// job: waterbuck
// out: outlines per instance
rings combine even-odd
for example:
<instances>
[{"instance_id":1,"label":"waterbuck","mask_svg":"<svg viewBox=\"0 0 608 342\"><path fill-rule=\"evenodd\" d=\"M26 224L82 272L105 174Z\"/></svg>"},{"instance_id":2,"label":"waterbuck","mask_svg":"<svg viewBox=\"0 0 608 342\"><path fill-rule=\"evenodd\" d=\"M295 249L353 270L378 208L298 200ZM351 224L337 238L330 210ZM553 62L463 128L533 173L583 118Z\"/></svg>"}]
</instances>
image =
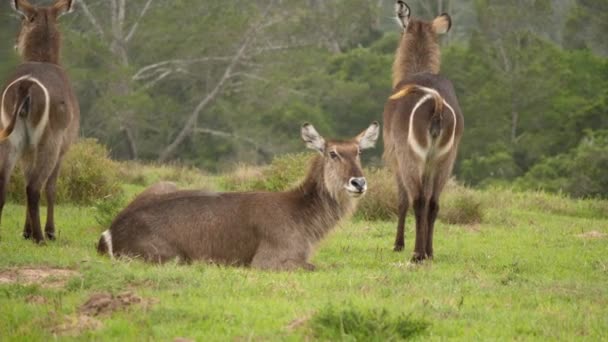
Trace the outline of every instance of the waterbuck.
<instances>
[{"instance_id":1,"label":"waterbuck","mask_svg":"<svg viewBox=\"0 0 608 342\"><path fill-rule=\"evenodd\" d=\"M98 244L98 252L112 256L140 257L148 261L161 262L176 259L186 262L201 260L230 265L248 265L254 268L276 270L315 269L308 261L314 246L342 219L353 211L358 198L366 192L367 184L362 171L359 156L361 151L374 146L379 134L379 124L375 122L353 139L344 141L326 140L309 124L304 124L301 129L301 135L307 146L320 154L312 160L306 179L297 187L286 192L250 192L212 193L201 191L181 191L144 197L133 202L117 216L110 228L102 234Z\"/></svg>"},{"instance_id":2,"label":"waterbuck","mask_svg":"<svg viewBox=\"0 0 608 342\"><path fill-rule=\"evenodd\" d=\"M451 173L464 127L463 117L451 82L439 74L440 64L440 50L437 36L448 32L451 26L451 20L448 14L443 14L428 22L410 18L410 9L404 1L397 1L396 6L397 18L403 31L393 68L393 94L385 105L383 135L385 147L384 159L396 176L399 197L397 231L394 249L400 252L404 247L404 229L405 219L410 203L413 207L416 220L416 239L412 261L416 262L433 257L433 241L434 225L439 209L439 196Z\"/></svg>"},{"instance_id":3,"label":"waterbuck","mask_svg":"<svg viewBox=\"0 0 608 342\"><path fill-rule=\"evenodd\" d=\"M47 238L53 240L55 236L54 213L55 189L61 162L70 145L78 137L79 123L79 106L68 77L59 62L61 39L57 23L57 17L72 11L73 0L58 0L50 7L34 7L26 0L11 0L12 7L22 16L21 30L18 35L16 47L23 61L8 80L1 93L0 105L2 129L0 135L0 218L5 203L7 187L13 168L18 160L22 161L26 181L27 209L23 236L28 239L33 238L38 244L44 240L40 225L39 202L41 188L45 186L48 209L45 231Z\"/></svg>"}]
</instances>

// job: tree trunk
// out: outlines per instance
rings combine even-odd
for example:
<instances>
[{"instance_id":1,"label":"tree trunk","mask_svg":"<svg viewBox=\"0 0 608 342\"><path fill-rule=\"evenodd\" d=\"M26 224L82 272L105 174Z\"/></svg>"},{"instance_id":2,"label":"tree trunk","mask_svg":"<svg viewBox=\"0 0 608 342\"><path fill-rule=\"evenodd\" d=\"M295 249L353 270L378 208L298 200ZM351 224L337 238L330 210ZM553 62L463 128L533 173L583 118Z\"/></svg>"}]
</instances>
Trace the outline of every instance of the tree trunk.
<instances>
[{"instance_id":1,"label":"tree trunk","mask_svg":"<svg viewBox=\"0 0 608 342\"><path fill-rule=\"evenodd\" d=\"M129 160L137 160L138 158L138 153L136 144L133 135L131 131L128 127L123 126L120 130L124 133L127 144L127 145L129 156L128 155Z\"/></svg>"}]
</instances>

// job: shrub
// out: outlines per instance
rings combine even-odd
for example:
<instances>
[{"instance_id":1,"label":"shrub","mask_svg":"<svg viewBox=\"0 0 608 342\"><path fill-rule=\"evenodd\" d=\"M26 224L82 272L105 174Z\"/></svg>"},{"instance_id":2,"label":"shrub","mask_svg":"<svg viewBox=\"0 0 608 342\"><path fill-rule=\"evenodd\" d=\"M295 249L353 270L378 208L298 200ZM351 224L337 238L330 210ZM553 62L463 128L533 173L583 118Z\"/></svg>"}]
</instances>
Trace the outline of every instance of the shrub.
<instances>
[{"instance_id":1,"label":"shrub","mask_svg":"<svg viewBox=\"0 0 608 342\"><path fill-rule=\"evenodd\" d=\"M310 162L315 155L311 153L300 153L296 154L287 154L275 157L269 166L263 168L240 166L234 171L223 178L221 182L224 188L231 191L252 191L256 190L273 191L281 191L286 190L296 185L303 180L308 170Z\"/></svg>"},{"instance_id":2,"label":"shrub","mask_svg":"<svg viewBox=\"0 0 608 342\"><path fill-rule=\"evenodd\" d=\"M119 165L108 157L108 151L94 139L83 139L71 147L63 161L57 185L57 203L71 203L81 205L89 205L108 196L116 196L122 192L117 170ZM15 167L9 186L8 199L20 203L25 203L25 182L23 174L19 167Z\"/></svg>"},{"instance_id":3,"label":"shrub","mask_svg":"<svg viewBox=\"0 0 608 342\"><path fill-rule=\"evenodd\" d=\"M310 162L315 154L303 152L305 153L288 154L274 158L272 162L268 168L263 171L264 178L263 176L262 189L270 191L283 191L298 184L304 178L308 171Z\"/></svg>"},{"instance_id":4,"label":"shrub","mask_svg":"<svg viewBox=\"0 0 608 342\"><path fill-rule=\"evenodd\" d=\"M343 340L366 341L391 341L408 339L425 332L429 326L428 322L410 317L402 314L397 317L392 317L386 309L379 310L371 309L365 310L349 307L345 309L337 309L333 306L329 305L313 316L311 320L310 325L316 337L322 340L334 341Z\"/></svg>"},{"instance_id":5,"label":"shrub","mask_svg":"<svg viewBox=\"0 0 608 342\"><path fill-rule=\"evenodd\" d=\"M96 211L95 215L95 219L99 225L105 228L109 227L114 219L122 209L126 207L127 203L125 196L122 194L117 194L115 195L110 195L98 200L94 203L94 207Z\"/></svg>"},{"instance_id":6,"label":"shrub","mask_svg":"<svg viewBox=\"0 0 608 342\"><path fill-rule=\"evenodd\" d=\"M566 153L545 159L534 166L522 177L517 180L516 185L519 189L545 190L551 192L559 192L563 191L574 197L608 197L608 159L608 130L600 130L596 131L589 131L577 147Z\"/></svg>"},{"instance_id":7,"label":"shrub","mask_svg":"<svg viewBox=\"0 0 608 342\"><path fill-rule=\"evenodd\" d=\"M481 223L483 219L483 214L482 201L475 191L456 184L455 182L450 181L440 198L440 208L438 218L442 221L448 224L466 224L464 225Z\"/></svg>"},{"instance_id":8,"label":"shrub","mask_svg":"<svg viewBox=\"0 0 608 342\"><path fill-rule=\"evenodd\" d=\"M221 178L220 185L221 183L223 189L227 191L251 191L256 190L256 186L260 187L263 182L265 168L261 167L251 166L243 164L238 164L235 170Z\"/></svg>"},{"instance_id":9,"label":"shrub","mask_svg":"<svg viewBox=\"0 0 608 342\"><path fill-rule=\"evenodd\" d=\"M206 175L198 169L194 167L174 164L166 164L162 165L152 164L143 164L135 162L124 162L120 164L119 171L120 178L126 183L135 185L148 186L156 183L160 181L171 181L185 188L201 188L212 191L217 188L212 176Z\"/></svg>"},{"instance_id":10,"label":"shrub","mask_svg":"<svg viewBox=\"0 0 608 342\"><path fill-rule=\"evenodd\" d=\"M368 169L364 173L368 182L368 191L359 202L355 217L366 220L392 220L396 219L398 206L397 191L394 175L388 169Z\"/></svg>"}]
</instances>

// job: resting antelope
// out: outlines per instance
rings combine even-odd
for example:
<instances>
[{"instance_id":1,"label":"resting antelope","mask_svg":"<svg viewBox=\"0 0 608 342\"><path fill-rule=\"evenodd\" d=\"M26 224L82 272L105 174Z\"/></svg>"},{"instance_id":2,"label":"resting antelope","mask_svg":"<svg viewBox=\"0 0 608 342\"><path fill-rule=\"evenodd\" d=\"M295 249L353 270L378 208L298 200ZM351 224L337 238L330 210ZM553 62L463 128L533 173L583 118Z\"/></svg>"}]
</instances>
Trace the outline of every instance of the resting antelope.
<instances>
[{"instance_id":1,"label":"resting antelope","mask_svg":"<svg viewBox=\"0 0 608 342\"><path fill-rule=\"evenodd\" d=\"M410 18L410 9L404 1L396 1L396 13L403 33L393 66L393 94L385 105L383 134L385 147L384 158L391 169L395 172L399 197L397 231L394 250L399 251L404 248L404 229L405 219L409 206L413 206L416 222L416 235L413 262L433 257L433 241L434 225L439 209L439 196L451 173L464 127L463 117L451 82L439 74L440 66L440 50L438 42L438 35L446 33L451 27L451 20L448 14L443 14L428 22Z\"/></svg>"},{"instance_id":2,"label":"resting antelope","mask_svg":"<svg viewBox=\"0 0 608 342\"><path fill-rule=\"evenodd\" d=\"M0 201L0 217L5 203L7 187L11 173L17 161L21 159L26 179L27 209L23 235L26 239L33 238L38 243L44 240L41 229L39 210L40 190L45 186L48 209L45 231L47 238L53 240L55 236L54 214L55 188L61 162L70 145L78 137L79 123L79 106L68 77L59 62L61 39L57 23L57 17L72 11L73 0L58 0L50 7L34 7L26 0L11 0L12 7L22 16L21 30L18 35L16 47L23 61L8 80L2 91L0 104L2 129L0 133Z\"/></svg>"},{"instance_id":3,"label":"resting antelope","mask_svg":"<svg viewBox=\"0 0 608 342\"><path fill-rule=\"evenodd\" d=\"M308 261L314 245L343 218L353 211L357 198L366 193L367 185L362 172L359 156L361 151L374 146L379 134L379 125L374 123L355 138L346 141L324 140L310 123L302 126L301 135L307 146L320 154L312 160L308 174L300 186L285 192L258 192L212 193L201 191L180 191L144 197L135 201L119 214L107 231L102 234L98 246L98 251L113 256L141 257L147 261L160 262L176 259L188 262L194 260L204 260L222 264L249 265L256 268L274 270L315 269Z\"/></svg>"}]
</instances>

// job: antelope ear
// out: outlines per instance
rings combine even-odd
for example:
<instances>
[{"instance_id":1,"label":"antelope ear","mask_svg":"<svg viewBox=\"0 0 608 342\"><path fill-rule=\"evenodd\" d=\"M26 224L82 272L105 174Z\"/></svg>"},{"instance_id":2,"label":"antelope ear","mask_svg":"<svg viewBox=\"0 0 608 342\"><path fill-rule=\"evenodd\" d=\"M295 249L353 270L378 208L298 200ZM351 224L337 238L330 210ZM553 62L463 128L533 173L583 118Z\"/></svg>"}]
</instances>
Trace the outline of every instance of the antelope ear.
<instances>
[{"instance_id":1,"label":"antelope ear","mask_svg":"<svg viewBox=\"0 0 608 342\"><path fill-rule=\"evenodd\" d=\"M409 7L405 2L406 1L398 0L395 5L395 9L396 17L398 24L405 30L406 30L409 23L410 15L411 15L411 11Z\"/></svg>"},{"instance_id":2,"label":"antelope ear","mask_svg":"<svg viewBox=\"0 0 608 342\"><path fill-rule=\"evenodd\" d=\"M363 150L375 147L377 141L379 136L379 128L380 126L378 122L373 122L367 129L358 135L355 139L359 144L359 149Z\"/></svg>"},{"instance_id":3,"label":"antelope ear","mask_svg":"<svg viewBox=\"0 0 608 342\"><path fill-rule=\"evenodd\" d=\"M308 123L304 123L301 128L301 136L305 143L308 148L315 150L321 153L324 153L325 147L325 141L323 137L317 132L313 125Z\"/></svg>"},{"instance_id":4,"label":"antelope ear","mask_svg":"<svg viewBox=\"0 0 608 342\"><path fill-rule=\"evenodd\" d=\"M451 19L451 17L446 13L444 13L434 19L432 23L433 30L434 30L436 34L443 34L447 33L450 29L452 24Z\"/></svg>"},{"instance_id":5,"label":"antelope ear","mask_svg":"<svg viewBox=\"0 0 608 342\"><path fill-rule=\"evenodd\" d=\"M31 18L35 13L35 8L26 0L11 0L10 2L13 9L26 18Z\"/></svg>"},{"instance_id":6,"label":"antelope ear","mask_svg":"<svg viewBox=\"0 0 608 342\"><path fill-rule=\"evenodd\" d=\"M74 4L74 0L57 0L53 6L53 10L54 10L57 17L59 17L65 14L71 13L73 10Z\"/></svg>"}]
</instances>

